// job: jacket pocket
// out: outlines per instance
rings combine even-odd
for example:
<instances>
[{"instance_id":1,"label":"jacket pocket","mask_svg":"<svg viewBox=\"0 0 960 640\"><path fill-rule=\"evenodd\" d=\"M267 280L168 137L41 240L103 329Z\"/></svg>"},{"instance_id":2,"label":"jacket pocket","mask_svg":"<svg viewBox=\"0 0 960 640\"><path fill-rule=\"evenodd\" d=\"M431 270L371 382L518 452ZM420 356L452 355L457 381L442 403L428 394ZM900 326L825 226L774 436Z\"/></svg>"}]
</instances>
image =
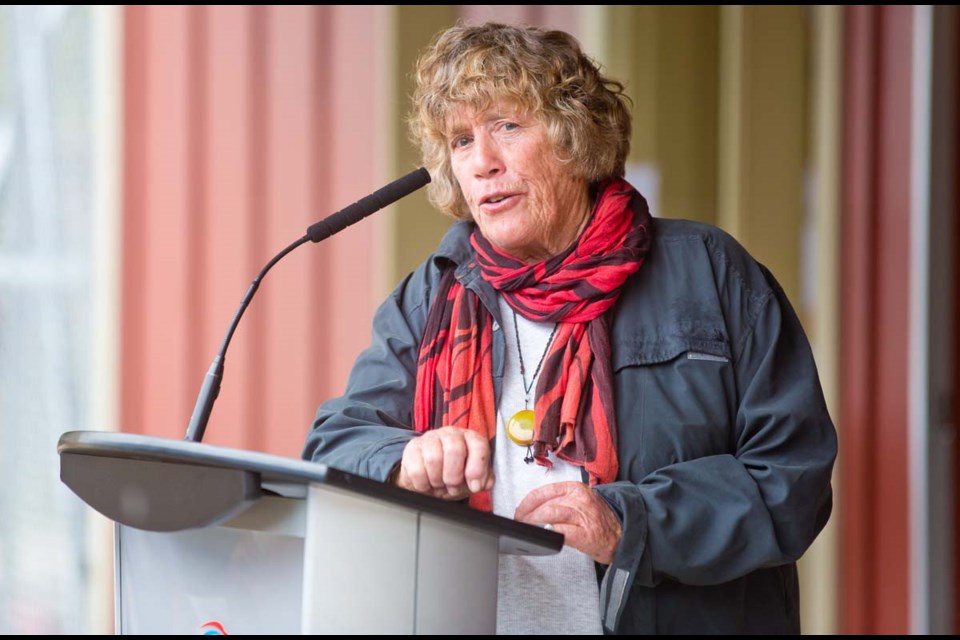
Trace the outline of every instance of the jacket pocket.
<instances>
[{"instance_id":1,"label":"jacket pocket","mask_svg":"<svg viewBox=\"0 0 960 640\"><path fill-rule=\"evenodd\" d=\"M656 469L687 460L732 452L736 393L729 345L725 342L681 337L664 341L644 343L625 348L622 344L613 358L621 466L623 479L638 481Z\"/></svg>"},{"instance_id":2,"label":"jacket pocket","mask_svg":"<svg viewBox=\"0 0 960 640\"><path fill-rule=\"evenodd\" d=\"M615 372L627 366L642 366L658 364L673 360L683 353L693 359L714 360L724 362L729 362L731 357L729 346L725 341L711 340L681 336L676 336L655 340L646 340L638 343L625 345L615 350L613 356L613 367Z\"/></svg>"}]
</instances>

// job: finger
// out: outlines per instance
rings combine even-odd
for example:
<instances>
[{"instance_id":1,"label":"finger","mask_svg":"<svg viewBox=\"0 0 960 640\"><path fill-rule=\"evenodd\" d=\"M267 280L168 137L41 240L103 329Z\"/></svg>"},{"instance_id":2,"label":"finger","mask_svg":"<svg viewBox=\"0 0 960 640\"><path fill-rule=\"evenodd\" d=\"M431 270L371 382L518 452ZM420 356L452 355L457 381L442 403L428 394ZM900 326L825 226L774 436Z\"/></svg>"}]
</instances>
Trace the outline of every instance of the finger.
<instances>
[{"instance_id":1,"label":"finger","mask_svg":"<svg viewBox=\"0 0 960 640\"><path fill-rule=\"evenodd\" d=\"M442 478L443 484L450 493L461 493L465 491L465 465L467 460L468 448L462 433L453 432L446 434L441 438L443 459Z\"/></svg>"},{"instance_id":2,"label":"finger","mask_svg":"<svg viewBox=\"0 0 960 640\"><path fill-rule=\"evenodd\" d=\"M557 524L551 524L551 530L564 536L564 546L570 546L576 548L574 543L577 541L578 536L581 532L578 531L576 527L562 523Z\"/></svg>"},{"instance_id":3,"label":"finger","mask_svg":"<svg viewBox=\"0 0 960 640\"><path fill-rule=\"evenodd\" d=\"M493 475L490 466L490 446L488 440L475 432L466 432L465 437L465 443L468 451L464 476L470 489L473 493L493 489Z\"/></svg>"},{"instance_id":4,"label":"finger","mask_svg":"<svg viewBox=\"0 0 960 640\"><path fill-rule=\"evenodd\" d=\"M564 536L564 545L592 556L594 550L591 544L592 540L592 532L579 515L575 509L562 505L556 504L563 498L557 498L547 503L527 516L522 522L534 525L542 526L549 524L552 530Z\"/></svg>"},{"instance_id":5,"label":"finger","mask_svg":"<svg viewBox=\"0 0 960 640\"><path fill-rule=\"evenodd\" d=\"M560 482L541 486L527 494L517 507L515 514L515 519L525 521L528 515L533 511L545 503L559 497L568 495L585 487L582 483L572 482Z\"/></svg>"},{"instance_id":6,"label":"finger","mask_svg":"<svg viewBox=\"0 0 960 640\"><path fill-rule=\"evenodd\" d=\"M412 484L406 471L403 466L402 460L401 464L392 483L398 487L407 490L413 490Z\"/></svg>"},{"instance_id":7,"label":"finger","mask_svg":"<svg viewBox=\"0 0 960 640\"><path fill-rule=\"evenodd\" d=\"M482 491L491 491L495 484L495 472L491 469L488 474L486 482L483 486Z\"/></svg>"},{"instance_id":8,"label":"finger","mask_svg":"<svg viewBox=\"0 0 960 640\"><path fill-rule=\"evenodd\" d=\"M426 436L421 437L420 455L421 455L425 472L427 477L429 486L434 490L444 490L445 486L443 480L443 448L439 438L431 433Z\"/></svg>"},{"instance_id":9,"label":"finger","mask_svg":"<svg viewBox=\"0 0 960 640\"><path fill-rule=\"evenodd\" d=\"M565 547L569 547L575 549L596 560L594 546L591 542L589 533L581 527L565 524L554 525L553 530L558 533L561 533L564 537L563 543Z\"/></svg>"},{"instance_id":10,"label":"finger","mask_svg":"<svg viewBox=\"0 0 960 640\"><path fill-rule=\"evenodd\" d=\"M573 527L577 527L582 526L583 520L579 516L579 512L576 508L562 502L562 499L554 499L544 504L522 517L515 516L515 520L526 523L539 525L550 524L555 526L560 525L565 525Z\"/></svg>"},{"instance_id":11,"label":"finger","mask_svg":"<svg viewBox=\"0 0 960 640\"><path fill-rule=\"evenodd\" d=\"M405 447L402 460L401 469L401 475L405 475L409 482L408 488L419 493L430 493L432 489L429 482L423 462L420 450L420 439L412 441Z\"/></svg>"},{"instance_id":12,"label":"finger","mask_svg":"<svg viewBox=\"0 0 960 640\"><path fill-rule=\"evenodd\" d=\"M444 490L444 491L435 493L434 496L447 501L456 501L465 499L470 495L465 486L460 490Z\"/></svg>"}]
</instances>

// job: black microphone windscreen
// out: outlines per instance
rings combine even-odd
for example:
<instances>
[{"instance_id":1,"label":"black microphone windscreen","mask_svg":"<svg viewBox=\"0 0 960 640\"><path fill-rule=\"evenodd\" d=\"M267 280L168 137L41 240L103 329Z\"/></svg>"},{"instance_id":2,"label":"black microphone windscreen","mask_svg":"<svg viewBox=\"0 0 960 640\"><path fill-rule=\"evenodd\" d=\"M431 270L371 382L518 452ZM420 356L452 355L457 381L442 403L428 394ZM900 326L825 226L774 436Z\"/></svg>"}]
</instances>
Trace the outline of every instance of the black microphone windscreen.
<instances>
[{"instance_id":1,"label":"black microphone windscreen","mask_svg":"<svg viewBox=\"0 0 960 640\"><path fill-rule=\"evenodd\" d=\"M371 194L309 227L306 234L312 242L318 242L334 234L419 189L431 181L430 174L422 167L392 182Z\"/></svg>"}]
</instances>

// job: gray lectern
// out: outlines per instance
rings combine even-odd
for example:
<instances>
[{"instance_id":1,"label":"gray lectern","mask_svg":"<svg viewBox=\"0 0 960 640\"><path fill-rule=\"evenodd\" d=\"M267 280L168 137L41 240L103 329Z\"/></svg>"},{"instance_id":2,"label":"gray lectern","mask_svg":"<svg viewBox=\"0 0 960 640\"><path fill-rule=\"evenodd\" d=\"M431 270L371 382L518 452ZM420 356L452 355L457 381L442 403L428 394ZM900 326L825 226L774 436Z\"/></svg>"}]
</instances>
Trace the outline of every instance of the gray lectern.
<instances>
[{"instance_id":1,"label":"gray lectern","mask_svg":"<svg viewBox=\"0 0 960 640\"><path fill-rule=\"evenodd\" d=\"M557 533L392 487L315 463L185 441L105 432L68 432L60 438L61 480L89 505L116 522L117 631L121 633L269 633L495 633L498 554L551 554L561 550L563 538Z\"/></svg>"}]
</instances>

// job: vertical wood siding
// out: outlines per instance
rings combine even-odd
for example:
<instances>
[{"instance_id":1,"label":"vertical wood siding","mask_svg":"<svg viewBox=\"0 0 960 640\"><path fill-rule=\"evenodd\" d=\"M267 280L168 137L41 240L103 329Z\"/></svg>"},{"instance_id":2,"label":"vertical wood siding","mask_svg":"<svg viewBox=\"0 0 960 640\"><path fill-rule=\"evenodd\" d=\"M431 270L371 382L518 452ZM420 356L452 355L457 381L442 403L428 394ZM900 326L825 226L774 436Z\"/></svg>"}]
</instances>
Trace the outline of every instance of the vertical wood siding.
<instances>
[{"instance_id":1,"label":"vertical wood siding","mask_svg":"<svg viewBox=\"0 0 960 640\"><path fill-rule=\"evenodd\" d=\"M382 8L225 6L132 6L125 8L122 371L121 429L131 432L182 438L203 376L246 289L261 267L277 252L301 236L311 223L359 199L386 181L381 122L388 116L379 84L384 58L373 53L384 26ZM317 246L307 244L281 262L268 274L231 343L221 393L203 441L297 457L319 401L341 392L354 357L369 339L370 318L381 297L381 224L374 217Z\"/></svg>"}]
</instances>

